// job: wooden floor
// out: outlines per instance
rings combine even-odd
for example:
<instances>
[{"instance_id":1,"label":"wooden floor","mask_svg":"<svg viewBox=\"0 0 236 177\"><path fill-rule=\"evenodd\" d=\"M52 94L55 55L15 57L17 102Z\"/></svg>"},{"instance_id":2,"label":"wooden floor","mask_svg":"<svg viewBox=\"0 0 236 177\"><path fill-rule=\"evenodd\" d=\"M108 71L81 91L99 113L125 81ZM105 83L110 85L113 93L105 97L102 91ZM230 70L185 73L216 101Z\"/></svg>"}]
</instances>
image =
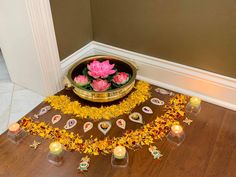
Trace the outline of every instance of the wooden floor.
<instances>
[{"instance_id":1,"label":"wooden floor","mask_svg":"<svg viewBox=\"0 0 236 177\"><path fill-rule=\"evenodd\" d=\"M37 150L30 149L29 144L35 139L40 139L34 136L27 136L21 144L17 145L10 143L5 134L0 136L0 177L75 177L79 176L96 177L236 177L236 112L232 111L210 104L204 102L202 105L202 110L199 116L195 119L191 126L185 126L186 138L183 144L177 148L165 140L159 141L156 145L163 154L162 160L154 160L147 149L147 146L137 151L129 151L129 167L122 169L115 169L111 167L110 160L110 155L91 157L91 161L89 171L84 175L78 173L77 168L81 159L84 155L74 152L66 152L64 164L60 167L56 167L47 162L47 157L49 142L48 140L44 140ZM41 105L31 112L31 115L43 105Z\"/></svg>"}]
</instances>

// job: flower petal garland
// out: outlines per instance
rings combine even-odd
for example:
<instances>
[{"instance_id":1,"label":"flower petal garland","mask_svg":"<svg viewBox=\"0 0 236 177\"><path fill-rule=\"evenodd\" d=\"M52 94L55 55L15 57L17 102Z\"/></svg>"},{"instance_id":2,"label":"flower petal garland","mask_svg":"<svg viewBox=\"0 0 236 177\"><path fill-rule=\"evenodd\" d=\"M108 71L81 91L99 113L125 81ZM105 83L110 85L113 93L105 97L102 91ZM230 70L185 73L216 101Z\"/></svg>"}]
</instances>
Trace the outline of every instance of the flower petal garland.
<instances>
[{"instance_id":1,"label":"flower petal garland","mask_svg":"<svg viewBox=\"0 0 236 177\"><path fill-rule=\"evenodd\" d=\"M102 140L98 140L97 138L93 139L92 138L84 140L80 137L80 135L73 132L68 132L65 130L61 130L58 128L54 128L44 122L35 122L30 118L23 118L20 124L22 128L33 135L37 135L41 137L46 139L50 139L54 141L58 141L64 145L67 150L72 151L76 151L92 155L107 154L112 153L112 151L116 146L120 145L124 146L129 149L132 149L146 145L150 145L154 143L154 141L162 138L166 136L170 129L173 124L179 124L178 118L179 119L184 117L184 111L188 96L178 94L169 100L169 104L164 107L166 111L164 115L158 117L153 121L145 125L141 128L136 130L127 130L122 137L117 137L111 138L107 137Z\"/></svg>"},{"instance_id":2,"label":"flower petal garland","mask_svg":"<svg viewBox=\"0 0 236 177\"><path fill-rule=\"evenodd\" d=\"M136 90L130 94L127 98L120 102L119 104L110 106L97 108L98 107L83 106L77 101L70 101L69 97L64 95L56 96L51 96L47 97L44 101L50 104L53 108L61 111L62 113L67 114L72 114L80 118L90 118L94 120L106 119L108 120L119 116L124 114L128 114L138 105L146 101L151 95L150 91L151 87L150 84L147 83L143 81L138 81L135 86Z\"/></svg>"}]
</instances>

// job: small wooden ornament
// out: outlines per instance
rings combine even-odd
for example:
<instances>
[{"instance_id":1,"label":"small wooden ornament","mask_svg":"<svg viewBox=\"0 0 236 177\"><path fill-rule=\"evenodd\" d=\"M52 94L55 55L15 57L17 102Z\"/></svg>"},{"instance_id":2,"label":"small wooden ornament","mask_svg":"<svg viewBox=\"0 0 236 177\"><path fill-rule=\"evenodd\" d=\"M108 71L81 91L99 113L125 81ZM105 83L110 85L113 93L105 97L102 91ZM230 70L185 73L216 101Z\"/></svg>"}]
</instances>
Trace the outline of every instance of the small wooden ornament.
<instances>
[{"instance_id":1,"label":"small wooden ornament","mask_svg":"<svg viewBox=\"0 0 236 177\"><path fill-rule=\"evenodd\" d=\"M38 147L41 143L42 142L38 142L34 140L33 142L34 143L30 145L31 148L35 149L39 148Z\"/></svg>"},{"instance_id":2,"label":"small wooden ornament","mask_svg":"<svg viewBox=\"0 0 236 177\"><path fill-rule=\"evenodd\" d=\"M159 150L158 150L156 146L151 146L150 145L149 150L153 156L154 159L159 159L163 156Z\"/></svg>"},{"instance_id":3,"label":"small wooden ornament","mask_svg":"<svg viewBox=\"0 0 236 177\"><path fill-rule=\"evenodd\" d=\"M185 123L189 125L194 121L186 117L183 121Z\"/></svg>"},{"instance_id":4,"label":"small wooden ornament","mask_svg":"<svg viewBox=\"0 0 236 177\"><path fill-rule=\"evenodd\" d=\"M81 160L79 167L77 169L81 171L79 172L84 172L88 171L90 159L87 155L85 158L84 156Z\"/></svg>"}]
</instances>

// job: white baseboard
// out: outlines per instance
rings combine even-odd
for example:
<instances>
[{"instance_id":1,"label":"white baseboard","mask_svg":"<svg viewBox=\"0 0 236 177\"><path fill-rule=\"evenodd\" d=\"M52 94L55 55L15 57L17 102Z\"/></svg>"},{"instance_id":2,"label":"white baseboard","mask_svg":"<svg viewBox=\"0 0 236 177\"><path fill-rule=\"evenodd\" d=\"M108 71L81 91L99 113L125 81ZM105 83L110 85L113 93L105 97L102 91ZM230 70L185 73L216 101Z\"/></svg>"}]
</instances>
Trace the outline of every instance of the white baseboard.
<instances>
[{"instance_id":1,"label":"white baseboard","mask_svg":"<svg viewBox=\"0 0 236 177\"><path fill-rule=\"evenodd\" d=\"M70 67L71 66L77 61L80 59L81 59L87 56L94 55L93 52L93 46L91 41L90 43L89 43L69 56L61 61L61 66L63 74L65 74Z\"/></svg>"},{"instance_id":2,"label":"white baseboard","mask_svg":"<svg viewBox=\"0 0 236 177\"><path fill-rule=\"evenodd\" d=\"M138 65L138 79L147 81L155 85L188 95L193 96L197 96L203 100L226 108L236 111L236 79L224 76L210 72L176 63L153 57L122 49L101 43L93 41L84 47L62 61L62 68L65 72L74 62L80 58L91 55L102 54L117 56L123 58L127 59L134 62Z\"/></svg>"}]
</instances>

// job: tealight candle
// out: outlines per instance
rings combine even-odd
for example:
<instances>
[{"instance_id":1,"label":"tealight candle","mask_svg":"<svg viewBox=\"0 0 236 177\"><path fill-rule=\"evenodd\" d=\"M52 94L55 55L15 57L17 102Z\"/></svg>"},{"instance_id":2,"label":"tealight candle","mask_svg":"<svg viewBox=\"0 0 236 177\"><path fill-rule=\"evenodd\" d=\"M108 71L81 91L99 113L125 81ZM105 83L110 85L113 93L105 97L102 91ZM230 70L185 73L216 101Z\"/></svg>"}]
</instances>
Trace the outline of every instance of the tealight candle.
<instances>
[{"instance_id":1,"label":"tealight candle","mask_svg":"<svg viewBox=\"0 0 236 177\"><path fill-rule=\"evenodd\" d=\"M167 136L167 140L179 146L184 140L185 138L185 134L183 130L183 127L180 125L172 125L170 131Z\"/></svg>"},{"instance_id":2,"label":"tealight candle","mask_svg":"<svg viewBox=\"0 0 236 177\"><path fill-rule=\"evenodd\" d=\"M123 146L119 146L115 147L115 148L113 153L115 158L118 159L124 159L126 155L126 148Z\"/></svg>"},{"instance_id":3,"label":"tealight candle","mask_svg":"<svg viewBox=\"0 0 236 177\"><path fill-rule=\"evenodd\" d=\"M62 153L63 149L61 143L57 142L52 142L49 147L50 151L50 153L56 155L60 155Z\"/></svg>"},{"instance_id":4,"label":"tealight candle","mask_svg":"<svg viewBox=\"0 0 236 177\"><path fill-rule=\"evenodd\" d=\"M182 126L180 125L173 125L171 128L171 134L175 136L180 136L184 133L183 130Z\"/></svg>"},{"instance_id":5,"label":"tealight candle","mask_svg":"<svg viewBox=\"0 0 236 177\"><path fill-rule=\"evenodd\" d=\"M15 133L19 132L20 128L20 125L18 123L14 123L9 126L9 130L11 133Z\"/></svg>"},{"instance_id":6,"label":"tealight candle","mask_svg":"<svg viewBox=\"0 0 236 177\"><path fill-rule=\"evenodd\" d=\"M190 100L190 103L192 107L196 107L200 106L201 102L201 100L200 99L196 97L192 97Z\"/></svg>"}]
</instances>

